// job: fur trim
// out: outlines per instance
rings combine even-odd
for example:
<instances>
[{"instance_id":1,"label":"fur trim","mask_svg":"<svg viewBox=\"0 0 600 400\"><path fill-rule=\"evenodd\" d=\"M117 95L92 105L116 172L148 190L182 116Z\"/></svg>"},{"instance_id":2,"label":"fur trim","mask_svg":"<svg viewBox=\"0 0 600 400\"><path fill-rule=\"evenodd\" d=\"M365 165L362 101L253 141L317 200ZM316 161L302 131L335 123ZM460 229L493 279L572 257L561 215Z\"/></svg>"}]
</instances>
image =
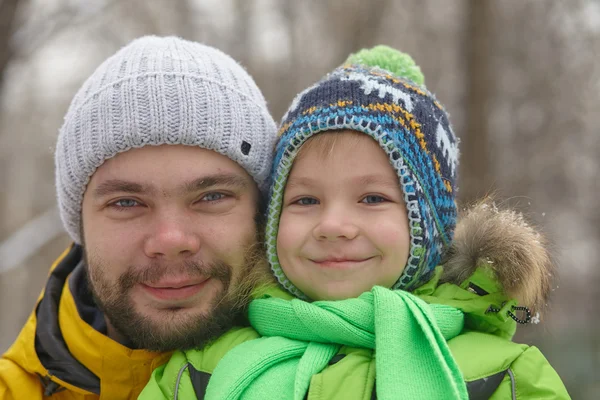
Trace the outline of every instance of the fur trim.
<instances>
[{"instance_id":1,"label":"fur trim","mask_svg":"<svg viewBox=\"0 0 600 400\"><path fill-rule=\"evenodd\" d=\"M471 276L477 267L484 265L489 266L494 272L505 293L511 298L515 298L521 304L538 310L544 307L549 292L554 270L547 248L547 241L537 230L527 223L521 214L511 210L498 210L489 198L463 212L459 217L453 242L445 258L442 281L459 284Z\"/></svg>"}]
</instances>

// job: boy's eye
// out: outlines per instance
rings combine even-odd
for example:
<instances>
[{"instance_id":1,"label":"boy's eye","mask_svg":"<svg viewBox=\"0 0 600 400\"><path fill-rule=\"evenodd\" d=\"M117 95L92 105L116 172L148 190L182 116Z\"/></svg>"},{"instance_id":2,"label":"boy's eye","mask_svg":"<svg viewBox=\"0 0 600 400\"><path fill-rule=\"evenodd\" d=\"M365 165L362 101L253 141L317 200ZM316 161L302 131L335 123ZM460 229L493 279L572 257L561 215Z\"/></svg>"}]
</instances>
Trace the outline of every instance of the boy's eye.
<instances>
[{"instance_id":1,"label":"boy's eye","mask_svg":"<svg viewBox=\"0 0 600 400\"><path fill-rule=\"evenodd\" d=\"M203 201L208 202L212 202L224 199L226 197L225 194L217 192L212 192L203 196L200 200Z\"/></svg>"},{"instance_id":2,"label":"boy's eye","mask_svg":"<svg viewBox=\"0 0 600 400\"><path fill-rule=\"evenodd\" d=\"M384 197L377 195L367 195L369 196L365 196L361 201L363 203L370 204L374 204L381 203L387 201Z\"/></svg>"},{"instance_id":3,"label":"boy's eye","mask_svg":"<svg viewBox=\"0 0 600 400\"><path fill-rule=\"evenodd\" d=\"M293 204L301 205L303 206L314 205L319 204L318 200L314 198L307 197L303 197L295 201Z\"/></svg>"},{"instance_id":4,"label":"boy's eye","mask_svg":"<svg viewBox=\"0 0 600 400\"><path fill-rule=\"evenodd\" d=\"M126 209L135 207L140 205L140 203L135 200L131 199L120 199L110 204L111 207L118 209Z\"/></svg>"}]
</instances>

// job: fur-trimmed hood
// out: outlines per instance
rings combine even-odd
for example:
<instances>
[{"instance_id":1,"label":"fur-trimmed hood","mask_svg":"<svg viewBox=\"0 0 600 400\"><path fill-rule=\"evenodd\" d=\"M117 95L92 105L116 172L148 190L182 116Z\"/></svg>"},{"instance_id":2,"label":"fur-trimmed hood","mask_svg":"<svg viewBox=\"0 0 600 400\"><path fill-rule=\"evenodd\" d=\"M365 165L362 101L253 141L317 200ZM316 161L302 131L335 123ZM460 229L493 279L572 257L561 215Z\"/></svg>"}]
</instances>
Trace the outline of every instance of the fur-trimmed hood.
<instances>
[{"instance_id":1,"label":"fur-trimmed hood","mask_svg":"<svg viewBox=\"0 0 600 400\"><path fill-rule=\"evenodd\" d=\"M517 300L519 304L538 310L544 307L550 288L554 273L554 269L544 236L528 223L521 214L511 210L499 210L491 200L486 200L462 212L458 219L453 242L443 262L444 272L440 281L454 283L459 285L473 274L477 268L485 267L491 269L506 295Z\"/></svg>"}]
</instances>

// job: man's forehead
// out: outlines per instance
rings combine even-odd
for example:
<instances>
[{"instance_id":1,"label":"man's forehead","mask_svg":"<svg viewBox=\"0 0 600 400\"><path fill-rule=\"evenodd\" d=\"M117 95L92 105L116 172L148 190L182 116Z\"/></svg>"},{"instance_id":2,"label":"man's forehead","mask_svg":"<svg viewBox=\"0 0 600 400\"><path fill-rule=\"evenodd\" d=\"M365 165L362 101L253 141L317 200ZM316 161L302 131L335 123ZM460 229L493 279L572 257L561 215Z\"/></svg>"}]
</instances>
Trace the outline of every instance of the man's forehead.
<instances>
[{"instance_id":1,"label":"man's forehead","mask_svg":"<svg viewBox=\"0 0 600 400\"><path fill-rule=\"evenodd\" d=\"M256 185L251 176L239 165L227 157L210 150L189 146L163 145L165 146L150 146L121 153L107 161L96 170L92 177L87 189L97 191L100 196L117 189L129 192L143 192L157 194L161 192L167 195L181 194L214 186L219 186L237 187L241 189L248 189Z\"/></svg>"},{"instance_id":2,"label":"man's forehead","mask_svg":"<svg viewBox=\"0 0 600 400\"><path fill-rule=\"evenodd\" d=\"M155 196L160 195L164 197L183 196L187 194L218 187L241 189L248 189L251 184L245 177L234 174L214 174L216 175L203 176L190 181L179 182L175 182L166 186L161 182L157 182L153 180L139 182L120 179L108 179L98 183L91 189L94 197L101 198L116 193L146 194Z\"/></svg>"}]
</instances>

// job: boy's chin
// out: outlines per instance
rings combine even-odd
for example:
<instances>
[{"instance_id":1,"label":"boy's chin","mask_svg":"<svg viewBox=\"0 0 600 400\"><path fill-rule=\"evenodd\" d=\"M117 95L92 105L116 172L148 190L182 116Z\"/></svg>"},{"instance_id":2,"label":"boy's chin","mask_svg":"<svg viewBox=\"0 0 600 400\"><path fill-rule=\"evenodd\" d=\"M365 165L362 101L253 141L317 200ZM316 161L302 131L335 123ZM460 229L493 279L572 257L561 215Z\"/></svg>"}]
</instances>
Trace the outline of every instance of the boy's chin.
<instances>
[{"instance_id":1,"label":"boy's chin","mask_svg":"<svg viewBox=\"0 0 600 400\"><path fill-rule=\"evenodd\" d=\"M305 292L311 299L316 301L318 300L331 301L342 300L359 297L363 293L372 289L372 286L368 287L364 286L364 281L361 285L357 283L349 282L345 282L342 284L339 282L333 282L330 284L320 286L316 288L314 287L308 290L311 294Z\"/></svg>"}]
</instances>

